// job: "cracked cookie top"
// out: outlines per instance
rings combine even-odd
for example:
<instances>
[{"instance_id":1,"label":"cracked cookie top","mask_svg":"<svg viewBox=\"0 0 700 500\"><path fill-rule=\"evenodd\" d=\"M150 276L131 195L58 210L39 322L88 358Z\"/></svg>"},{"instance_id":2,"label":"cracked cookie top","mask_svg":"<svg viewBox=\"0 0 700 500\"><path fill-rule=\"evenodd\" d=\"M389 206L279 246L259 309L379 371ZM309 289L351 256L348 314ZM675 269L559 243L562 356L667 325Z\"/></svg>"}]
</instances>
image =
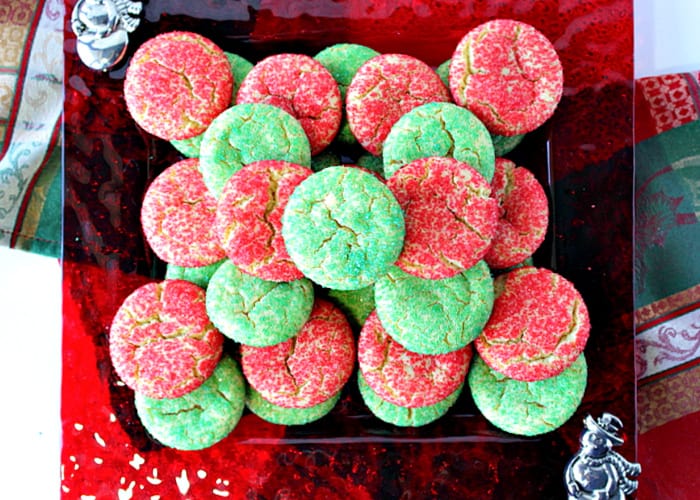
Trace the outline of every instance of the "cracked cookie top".
<instances>
[{"instance_id":1,"label":"cracked cookie top","mask_svg":"<svg viewBox=\"0 0 700 500\"><path fill-rule=\"evenodd\" d=\"M198 34L184 31L173 31L151 38L139 47L129 63L124 82L124 95L127 108L136 123L149 133L164 140L178 140L190 138L202 133L216 116L230 106L233 88L233 77L230 64L224 52L210 40Z\"/></svg>"}]
</instances>

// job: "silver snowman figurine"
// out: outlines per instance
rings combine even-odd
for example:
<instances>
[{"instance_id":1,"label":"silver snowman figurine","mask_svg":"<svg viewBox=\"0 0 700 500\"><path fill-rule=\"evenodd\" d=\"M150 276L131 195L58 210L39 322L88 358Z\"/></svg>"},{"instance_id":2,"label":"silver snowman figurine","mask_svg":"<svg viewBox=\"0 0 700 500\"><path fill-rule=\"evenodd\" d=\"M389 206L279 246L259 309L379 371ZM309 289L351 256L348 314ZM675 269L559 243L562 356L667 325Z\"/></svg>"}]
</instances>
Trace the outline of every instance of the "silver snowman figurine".
<instances>
[{"instance_id":1,"label":"silver snowman figurine","mask_svg":"<svg viewBox=\"0 0 700 500\"><path fill-rule=\"evenodd\" d=\"M140 21L139 16L143 7L142 2L127 0L79 0L72 11L71 22L71 27L77 38L76 49L81 60L89 67L96 70L106 70L114 66L124 56L128 43L128 34L136 29Z\"/></svg>"},{"instance_id":2,"label":"silver snowman figurine","mask_svg":"<svg viewBox=\"0 0 700 500\"><path fill-rule=\"evenodd\" d=\"M565 479L569 500L579 499L590 500L623 500L637 489L638 481L628 478L638 476L641 472L641 466L637 463L630 462L616 452L611 449L624 443L623 439L617 434L622 427L622 422L615 416L609 413L603 413L601 417L596 420L589 415L584 420L585 428L580 437L581 447L568 464L565 471Z\"/></svg>"}]
</instances>

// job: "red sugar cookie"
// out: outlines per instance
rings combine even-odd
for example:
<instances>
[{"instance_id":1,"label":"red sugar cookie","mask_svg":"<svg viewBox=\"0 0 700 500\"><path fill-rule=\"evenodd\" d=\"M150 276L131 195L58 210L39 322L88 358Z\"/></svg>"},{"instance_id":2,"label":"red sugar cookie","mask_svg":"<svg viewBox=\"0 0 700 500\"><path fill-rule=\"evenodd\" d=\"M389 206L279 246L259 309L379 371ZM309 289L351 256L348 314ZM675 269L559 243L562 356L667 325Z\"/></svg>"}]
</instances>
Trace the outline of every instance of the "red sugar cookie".
<instances>
[{"instance_id":1,"label":"red sugar cookie","mask_svg":"<svg viewBox=\"0 0 700 500\"><path fill-rule=\"evenodd\" d=\"M187 267L200 267L214 263L225 257L225 253L218 243L218 238L213 230L216 213L216 199L208 192L198 167L199 159L185 159L170 166L157 176L146 191L141 210L141 221L144 234L150 246L159 258L170 264Z\"/></svg>"},{"instance_id":2,"label":"red sugar cookie","mask_svg":"<svg viewBox=\"0 0 700 500\"><path fill-rule=\"evenodd\" d=\"M300 122L309 139L312 155L317 154L330 144L339 130L342 116L342 101L338 84L331 74L321 63L306 55L285 53L270 56L257 63L240 84L236 100L237 104L248 103L265 103L279 107L293 116Z\"/></svg>"},{"instance_id":3,"label":"red sugar cookie","mask_svg":"<svg viewBox=\"0 0 700 500\"><path fill-rule=\"evenodd\" d=\"M469 31L458 44L453 54L449 69L449 85L455 103L467 108L482 120L491 133L508 136L527 133L542 125L553 113L561 98L563 87L563 70L558 56L550 41L540 32L528 24L513 20L498 19L486 22Z\"/></svg>"},{"instance_id":4,"label":"red sugar cookie","mask_svg":"<svg viewBox=\"0 0 700 500\"><path fill-rule=\"evenodd\" d=\"M550 270L532 267L522 267L498 277L496 283L497 297L490 317L482 333L474 342L479 355L492 369L512 379L528 382L546 379L557 375L567 368L582 352L589 336L590 322L586 306L580 294L568 280Z\"/></svg>"},{"instance_id":5,"label":"red sugar cookie","mask_svg":"<svg viewBox=\"0 0 700 500\"><path fill-rule=\"evenodd\" d=\"M435 71L422 61L411 56L400 54L382 54L371 59L361 66L349 84L346 94L346 110L348 123L353 134L367 151L375 155L381 154L384 141L394 123L404 114L417 106L430 102L446 102L450 100L449 92Z\"/></svg>"},{"instance_id":6,"label":"red sugar cookie","mask_svg":"<svg viewBox=\"0 0 700 500\"><path fill-rule=\"evenodd\" d=\"M128 111L138 125L151 134L165 140L180 140L190 138L202 133L213 119L231 104L233 84L233 78L230 64L224 52L210 40L195 33L179 31L160 34L142 44L132 58L127 69L124 82L124 95Z\"/></svg>"},{"instance_id":7,"label":"red sugar cookie","mask_svg":"<svg viewBox=\"0 0 700 500\"><path fill-rule=\"evenodd\" d=\"M317 299L307 322L301 329L297 336L279 344L267 347L241 346L241 364L245 376L251 386L261 394L264 399L279 406L290 408L306 408L325 401L339 392L349 378L353 370L355 359L355 345L351 327L342 312L328 301Z\"/></svg>"},{"instance_id":8,"label":"red sugar cookie","mask_svg":"<svg viewBox=\"0 0 700 500\"><path fill-rule=\"evenodd\" d=\"M303 274L291 260L286 250L281 233L281 218L288 199L295 187L313 173L311 169L292 163L279 160L263 160L248 164L232 176L225 185L218 201L215 223L215 230L227 255L242 271L265 280L276 281L290 281L302 278Z\"/></svg>"},{"instance_id":9,"label":"red sugar cookie","mask_svg":"<svg viewBox=\"0 0 700 500\"><path fill-rule=\"evenodd\" d=\"M492 196L497 200L499 208L499 219L495 236L484 259L491 268L502 269L519 264L532 255L545 238L548 224L549 211L548 200L543 188L532 172L504 158L497 158L492 183Z\"/></svg>"},{"instance_id":10,"label":"red sugar cookie","mask_svg":"<svg viewBox=\"0 0 700 500\"><path fill-rule=\"evenodd\" d=\"M138 288L125 299L113 319L109 337L109 352L116 372L127 386L148 397L158 399L180 397L200 386L213 372L222 353L223 336L210 322L205 309L205 291L192 283L182 280L166 280L158 283L149 283Z\"/></svg>"},{"instance_id":11,"label":"red sugar cookie","mask_svg":"<svg viewBox=\"0 0 700 500\"><path fill-rule=\"evenodd\" d=\"M406 231L403 249L395 264L407 273L426 279L438 279L452 277L475 264L485 256L497 227L498 207L495 199L491 197L491 187L484 177L466 163L447 157L428 157L415 160L403 166L387 180L387 185L396 198L404 212Z\"/></svg>"},{"instance_id":12,"label":"red sugar cookie","mask_svg":"<svg viewBox=\"0 0 700 500\"><path fill-rule=\"evenodd\" d=\"M433 405L443 400L459 388L465 379L472 354L472 348L470 344L463 348L446 354L432 355L419 354L407 350L389 336L384 329L375 311L369 315L361 331L358 343L358 357L359 367L366 382L378 396L395 405L413 408Z\"/></svg>"}]
</instances>

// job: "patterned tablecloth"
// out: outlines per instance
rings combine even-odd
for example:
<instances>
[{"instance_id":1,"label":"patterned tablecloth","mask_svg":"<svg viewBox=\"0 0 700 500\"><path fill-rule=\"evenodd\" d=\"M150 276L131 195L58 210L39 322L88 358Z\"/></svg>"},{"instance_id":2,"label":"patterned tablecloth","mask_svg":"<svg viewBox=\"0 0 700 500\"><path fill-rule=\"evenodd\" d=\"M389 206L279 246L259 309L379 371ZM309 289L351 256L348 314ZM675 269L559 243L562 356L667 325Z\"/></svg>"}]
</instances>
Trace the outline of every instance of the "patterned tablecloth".
<instances>
[{"instance_id":1,"label":"patterned tablecloth","mask_svg":"<svg viewBox=\"0 0 700 500\"><path fill-rule=\"evenodd\" d=\"M700 486L697 466L700 462L700 336L700 132L700 72L643 78L636 81L635 137L636 199L636 254L635 261L637 362L638 366L638 451L643 470L638 498L695 498ZM4 0L0 6L0 39L4 40L0 52L0 245L59 257L61 233L60 117L62 109L63 61L62 57L63 4L61 0Z\"/></svg>"},{"instance_id":2,"label":"patterned tablecloth","mask_svg":"<svg viewBox=\"0 0 700 500\"><path fill-rule=\"evenodd\" d=\"M635 128L636 221L635 244L636 327L638 376L638 453L643 466L640 494L644 498L696 498L700 482L696 467L700 461L700 356L700 180L700 72L643 78L636 81Z\"/></svg>"}]
</instances>

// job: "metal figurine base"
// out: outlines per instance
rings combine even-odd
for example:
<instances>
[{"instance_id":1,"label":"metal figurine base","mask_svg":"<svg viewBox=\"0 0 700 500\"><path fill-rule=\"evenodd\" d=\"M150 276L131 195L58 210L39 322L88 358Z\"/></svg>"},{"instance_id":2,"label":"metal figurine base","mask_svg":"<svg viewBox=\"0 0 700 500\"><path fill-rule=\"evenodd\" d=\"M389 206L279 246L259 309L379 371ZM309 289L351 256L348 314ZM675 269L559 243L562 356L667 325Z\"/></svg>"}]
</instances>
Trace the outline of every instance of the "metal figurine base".
<instances>
[{"instance_id":1,"label":"metal figurine base","mask_svg":"<svg viewBox=\"0 0 700 500\"><path fill-rule=\"evenodd\" d=\"M585 428L581 434L580 439L581 447L568 464L565 470L565 480L569 500L581 499L610 500L623 500L637 489L639 483L627 476L637 477L641 472L641 464L629 462L611 448L621 445L624 441L619 437L618 432L622 427L622 423L619 418L609 413L604 413L596 420L589 414L584 420Z\"/></svg>"},{"instance_id":2,"label":"metal figurine base","mask_svg":"<svg viewBox=\"0 0 700 500\"><path fill-rule=\"evenodd\" d=\"M71 27L77 38L77 52L82 62L91 69L105 71L117 64L125 54L128 43L128 34L134 31L138 27L140 20L139 16L143 7L142 2L127 0L79 0L72 11L71 20Z\"/></svg>"}]
</instances>

